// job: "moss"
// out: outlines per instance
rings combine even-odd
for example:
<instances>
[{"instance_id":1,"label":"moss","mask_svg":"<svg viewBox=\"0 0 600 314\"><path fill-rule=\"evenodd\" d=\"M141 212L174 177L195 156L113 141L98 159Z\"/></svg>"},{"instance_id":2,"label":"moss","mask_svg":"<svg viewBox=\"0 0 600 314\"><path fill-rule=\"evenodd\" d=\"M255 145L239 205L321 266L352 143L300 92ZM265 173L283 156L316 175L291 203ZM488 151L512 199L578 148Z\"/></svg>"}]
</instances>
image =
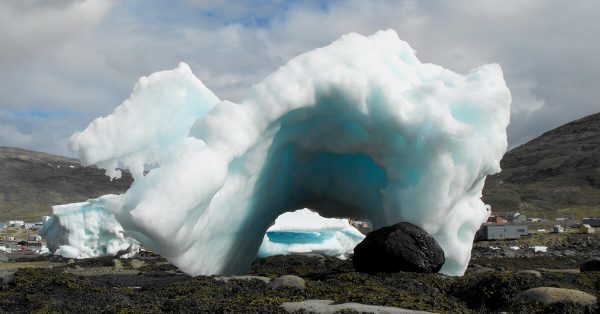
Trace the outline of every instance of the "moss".
<instances>
[{"instance_id":1,"label":"moss","mask_svg":"<svg viewBox=\"0 0 600 314\"><path fill-rule=\"evenodd\" d=\"M509 305L511 300L519 293L528 289L536 287L540 285L540 280L533 276L515 276L511 273L497 272L490 273L465 275L458 283L455 290L455 296L463 300L471 309L488 308L493 311L505 308Z\"/></svg>"}]
</instances>

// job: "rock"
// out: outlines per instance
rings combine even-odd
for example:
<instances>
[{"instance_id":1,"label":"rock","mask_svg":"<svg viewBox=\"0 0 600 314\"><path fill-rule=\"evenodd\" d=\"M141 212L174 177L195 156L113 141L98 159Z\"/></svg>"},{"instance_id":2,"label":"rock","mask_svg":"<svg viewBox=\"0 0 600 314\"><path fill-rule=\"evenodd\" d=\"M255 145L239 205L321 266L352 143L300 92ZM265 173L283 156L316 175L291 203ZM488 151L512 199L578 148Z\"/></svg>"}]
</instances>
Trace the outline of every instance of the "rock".
<instances>
[{"instance_id":1,"label":"rock","mask_svg":"<svg viewBox=\"0 0 600 314\"><path fill-rule=\"evenodd\" d=\"M306 300L299 302L286 302L281 305L287 312L292 313L299 311L313 313L323 313L325 314L343 312L345 313L350 312L364 313L408 314L428 314L429 312L410 310L386 306L366 305L358 303L350 303L336 304L331 300Z\"/></svg>"},{"instance_id":2,"label":"rock","mask_svg":"<svg viewBox=\"0 0 600 314\"><path fill-rule=\"evenodd\" d=\"M136 259L131 259L130 262L131 268L137 270L146 265L147 264L143 261Z\"/></svg>"},{"instance_id":3,"label":"rock","mask_svg":"<svg viewBox=\"0 0 600 314\"><path fill-rule=\"evenodd\" d=\"M121 271L123 268L122 262L118 259L114 259L113 262L113 269L116 271Z\"/></svg>"},{"instance_id":4,"label":"rock","mask_svg":"<svg viewBox=\"0 0 600 314\"><path fill-rule=\"evenodd\" d=\"M264 282L268 284L270 282L270 278L261 276L243 275L241 276L234 276L224 277L226 276L219 277L215 277L214 280L221 281L227 283L231 280L259 280Z\"/></svg>"},{"instance_id":5,"label":"rock","mask_svg":"<svg viewBox=\"0 0 600 314\"><path fill-rule=\"evenodd\" d=\"M581 272L600 271L600 257L595 257L586 261L580 265L580 270Z\"/></svg>"},{"instance_id":6,"label":"rock","mask_svg":"<svg viewBox=\"0 0 600 314\"><path fill-rule=\"evenodd\" d=\"M520 270L522 271L518 271L514 274L518 275L531 276L533 276L537 278L541 278L542 276L540 272L535 270Z\"/></svg>"},{"instance_id":7,"label":"rock","mask_svg":"<svg viewBox=\"0 0 600 314\"><path fill-rule=\"evenodd\" d=\"M305 287L305 280L297 276L293 275L284 275L280 277L279 277L271 282L269 283L269 287L273 289L276 289L280 287L293 287L299 289L304 289Z\"/></svg>"},{"instance_id":8,"label":"rock","mask_svg":"<svg viewBox=\"0 0 600 314\"><path fill-rule=\"evenodd\" d=\"M533 303L540 303L545 306L558 302L571 302L575 304L585 306L590 305L594 305L597 301L596 297L587 293L578 290L549 287L540 287L536 288L533 288L520 293L515 297L514 301L518 302Z\"/></svg>"},{"instance_id":9,"label":"rock","mask_svg":"<svg viewBox=\"0 0 600 314\"><path fill-rule=\"evenodd\" d=\"M441 268L445 260L444 252L433 237L420 228L409 223L404 222L386 227L370 232L363 241L356 246L354 250L353 263L356 271L368 273L405 271L410 272L433 273L438 272Z\"/></svg>"},{"instance_id":10,"label":"rock","mask_svg":"<svg viewBox=\"0 0 600 314\"><path fill-rule=\"evenodd\" d=\"M15 274L17 270L2 270L4 271L0 271L0 280L2 284L7 285L13 283L15 279Z\"/></svg>"}]
</instances>

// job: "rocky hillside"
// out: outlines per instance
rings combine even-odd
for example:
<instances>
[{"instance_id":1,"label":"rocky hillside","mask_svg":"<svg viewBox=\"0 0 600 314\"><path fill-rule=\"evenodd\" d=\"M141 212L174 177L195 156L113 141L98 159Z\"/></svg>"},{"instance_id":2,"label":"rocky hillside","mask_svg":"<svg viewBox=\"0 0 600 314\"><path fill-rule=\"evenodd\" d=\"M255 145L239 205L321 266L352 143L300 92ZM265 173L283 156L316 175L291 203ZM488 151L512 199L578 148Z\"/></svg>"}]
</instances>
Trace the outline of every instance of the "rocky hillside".
<instances>
[{"instance_id":1,"label":"rocky hillside","mask_svg":"<svg viewBox=\"0 0 600 314\"><path fill-rule=\"evenodd\" d=\"M538 216L549 218L560 216L569 216L579 218L583 216L600 216L600 112L571 122L547 132L535 139L508 152L501 161L502 172L494 176L488 177L484 191L484 201L492 206L492 211L498 212L519 211Z\"/></svg>"},{"instance_id":2,"label":"rocky hillside","mask_svg":"<svg viewBox=\"0 0 600 314\"><path fill-rule=\"evenodd\" d=\"M11 219L39 220L41 216L51 214L51 205L82 201L111 193L122 193L130 186L132 179L130 175L125 172L122 179L110 181L104 174L103 170L91 167L82 167L78 160L69 158L15 148L0 147L0 221Z\"/></svg>"}]
</instances>

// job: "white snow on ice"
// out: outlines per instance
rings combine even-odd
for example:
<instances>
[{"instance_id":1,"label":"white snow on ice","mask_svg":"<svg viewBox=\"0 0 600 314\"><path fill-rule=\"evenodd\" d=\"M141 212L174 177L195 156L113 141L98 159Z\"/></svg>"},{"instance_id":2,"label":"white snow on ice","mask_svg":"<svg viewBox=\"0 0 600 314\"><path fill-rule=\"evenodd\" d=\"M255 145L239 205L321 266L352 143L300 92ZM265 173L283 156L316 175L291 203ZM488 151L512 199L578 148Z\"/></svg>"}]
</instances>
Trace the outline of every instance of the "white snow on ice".
<instances>
[{"instance_id":1,"label":"white snow on ice","mask_svg":"<svg viewBox=\"0 0 600 314\"><path fill-rule=\"evenodd\" d=\"M534 246L533 248L535 253L540 252L547 252L547 247L545 246Z\"/></svg>"},{"instance_id":2,"label":"white snow on ice","mask_svg":"<svg viewBox=\"0 0 600 314\"><path fill-rule=\"evenodd\" d=\"M258 252L258 257L265 257L275 255L283 255L303 253L316 253L329 256L335 256L339 258L344 259L353 252L354 247L366 237L349 223L348 219L326 218L322 217L317 213L305 208L297 211L284 213L276 219L274 225L270 227L264 237Z\"/></svg>"},{"instance_id":3,"label":"white snow on ice","mask_svg":"<svg viewBox=\"0 0 600 314\"><path fill-rule=\"evenodd\" d=\"M445 252L446 260L441 272L460 276L466 269L475 232L489 215L489 208L480 199L485 176L500 171L499 162L507 147L506 135L511 98L500 67L495 64L481 66L464 75L418 60L413 49L391 29L367 37L356 34L345 35L330 45L297 56L252 88L239 104L219 99L194 76L188 66L182 62L175 70L158 72L139 80L129 98L107 116L96 119L83 131L72 136L70 146L85 166L93 164L106 169L110 176L119 177L117 166L129 167L136 181L124 195L100 197L105 210L113 214L127 232L189 274L240 273L246 271L257 253L266 230L279 214L299 208L309 207L328 217L362 217L372 221L374 229L404 221L420 226L436 239Z\"/></svg>"}]
</instances>

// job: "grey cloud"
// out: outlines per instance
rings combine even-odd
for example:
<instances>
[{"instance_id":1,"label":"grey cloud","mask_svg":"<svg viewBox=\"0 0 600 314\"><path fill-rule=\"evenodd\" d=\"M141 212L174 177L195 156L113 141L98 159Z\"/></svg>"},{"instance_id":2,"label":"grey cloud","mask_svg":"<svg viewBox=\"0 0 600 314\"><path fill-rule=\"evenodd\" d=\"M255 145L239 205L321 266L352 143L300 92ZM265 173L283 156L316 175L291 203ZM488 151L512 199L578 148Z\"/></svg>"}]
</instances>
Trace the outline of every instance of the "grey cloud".
<instances>
[{"instance_id":1,"label":"grey cloud","mask_svg":"<svg viewBox=\"0 0 600 314\"><path fill-rule=\"evenodd\" d=\"M325 45L348 32L370 34L379 29L392 28L417 51L421 61L435 63L462 73L482 64L496 62L502 65L507 83L513 94L513 117L508 131L510 145L515 146L551 128L583 115L599 111L597 82L600 71L600 44L595 38L600 30L600 3L583 1L564 2L552 1L413 1L333 1L324 9L316 2L272 1L260 6L237 1L182 0L177 7L179 12L155 12L151 19L128 11L127 2L108 3L104 0L80 0L52 2L28 0L0 3L0 40L9 42L0 57L0 110L17 111L40 107L70 114L47 122L17 118L1 121L3 135L18 130L22 141L31 138L27 147L50 150L52 145L63 145L70 134L84 127L93 117L110 113L128 94L138 77L159 70L174 68L180 60L189 63L197 76L222 99L239 100L250 87L295 55ZM246 25L246 17L269 18L267 25ZM171 14L175 17L165 22L155 21L162 14ZM0 146L9 142L0 135ZM178 14L189 18L177 20ZM186 12L199 9L200 14ZM139 2L141 8L149 2ZM63 146L53 151L65 151ZM85 18L74 17L82 13Z\"/></svg>"}]
</instances>

